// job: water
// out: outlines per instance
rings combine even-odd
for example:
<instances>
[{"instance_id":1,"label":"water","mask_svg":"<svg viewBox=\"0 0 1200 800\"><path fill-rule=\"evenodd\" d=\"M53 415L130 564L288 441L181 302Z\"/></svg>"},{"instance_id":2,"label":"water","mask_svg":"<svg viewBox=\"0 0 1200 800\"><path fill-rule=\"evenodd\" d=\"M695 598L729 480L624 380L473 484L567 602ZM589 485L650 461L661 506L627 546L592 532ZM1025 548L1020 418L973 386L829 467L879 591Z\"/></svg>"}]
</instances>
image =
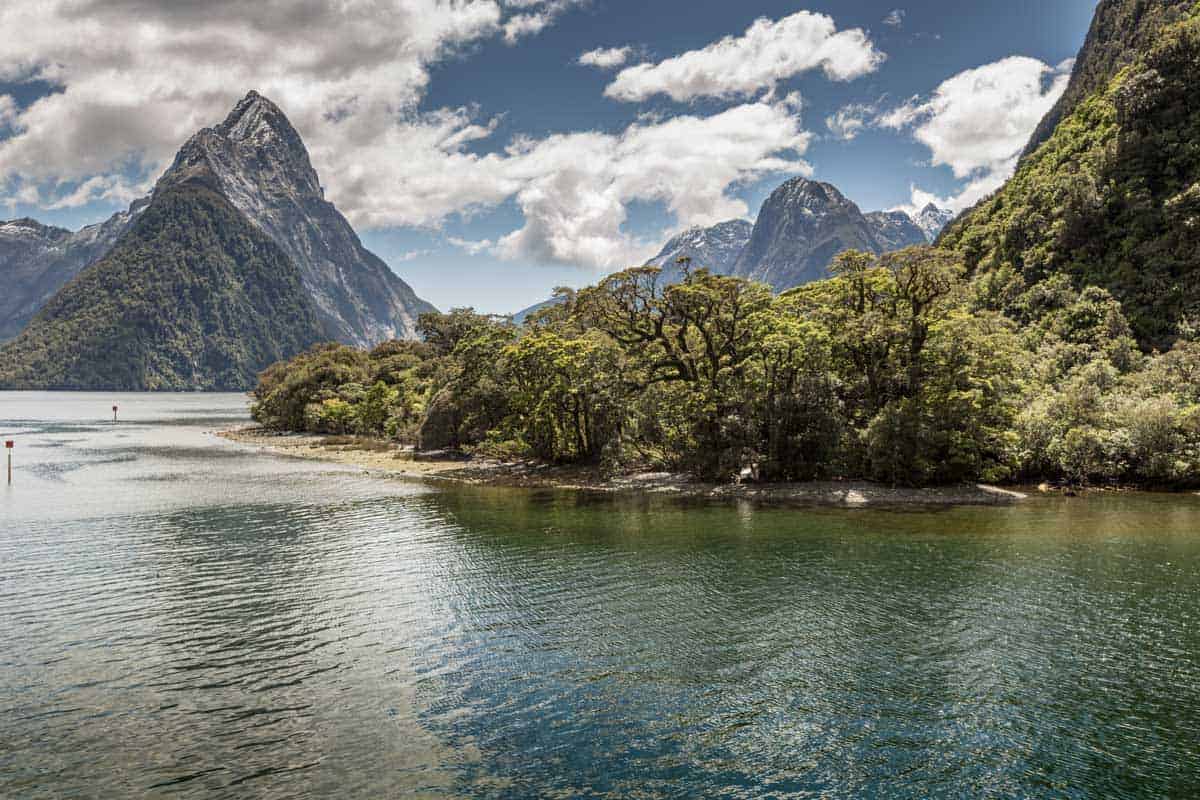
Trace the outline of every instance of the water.
<instances>
[{"instance_id":1,"label":"water","mask_svg":"<svg viewBox=\"0 0 1200 800\"><path fill-rule=\"evenodd\" d=\"M17 441L14 486L0 495L0 797L338 797L1193 797L1200 793L1200 497L1143 495L1031 502L1017 508L908 512L770 509L492 489L442 490L365 476L351 469L265 455L206 434L245 419L244 399L236 395L0 395L0 431ZM122 424L106 422L112 402L121 404Z\"/></svg>"}]
</instances>

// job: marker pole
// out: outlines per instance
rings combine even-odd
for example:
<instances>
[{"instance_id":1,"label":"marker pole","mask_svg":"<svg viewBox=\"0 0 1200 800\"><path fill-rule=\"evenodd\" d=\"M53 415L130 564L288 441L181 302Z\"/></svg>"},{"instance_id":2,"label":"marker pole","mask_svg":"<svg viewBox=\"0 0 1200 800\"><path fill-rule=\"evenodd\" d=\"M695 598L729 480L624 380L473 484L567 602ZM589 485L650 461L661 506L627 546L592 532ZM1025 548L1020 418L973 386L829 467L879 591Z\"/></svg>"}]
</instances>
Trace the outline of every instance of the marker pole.
<instances>
[{"instance_id":1,"label":"marker pole","mask_svg":"<svg viewBox=\"0 0 1200 800\"><path fill-rule=\"evenodd\" d=\"M11 487L12 481L12 451L15 443L11 440L5 440L5 447L7 455L7 482Z\"/></svg>"}]
</instances>

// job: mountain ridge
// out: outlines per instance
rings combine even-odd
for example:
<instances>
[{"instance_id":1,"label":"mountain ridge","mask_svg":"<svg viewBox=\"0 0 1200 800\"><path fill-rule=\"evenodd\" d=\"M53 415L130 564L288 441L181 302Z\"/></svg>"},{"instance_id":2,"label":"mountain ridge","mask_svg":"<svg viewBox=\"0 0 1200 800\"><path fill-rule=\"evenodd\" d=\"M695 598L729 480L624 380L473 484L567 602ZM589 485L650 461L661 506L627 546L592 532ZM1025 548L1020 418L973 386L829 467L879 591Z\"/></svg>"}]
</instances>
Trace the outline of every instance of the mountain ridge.
<instances>
[{"instance_id":1,"label":"mountain ridge","mask_svg":"<svg viewBox=\"0 0 1200 800\"><path fill-rule=\"evenodd\" d=\"M211 176L195 174L162 189L108 253L68 282L38 313L19 337L0 348L0 389L113 390L244 390L253 386L259 371L324 339L326 332L302 283L299 271L282 250L214 188Z\"/></svg>"}]
</instances>

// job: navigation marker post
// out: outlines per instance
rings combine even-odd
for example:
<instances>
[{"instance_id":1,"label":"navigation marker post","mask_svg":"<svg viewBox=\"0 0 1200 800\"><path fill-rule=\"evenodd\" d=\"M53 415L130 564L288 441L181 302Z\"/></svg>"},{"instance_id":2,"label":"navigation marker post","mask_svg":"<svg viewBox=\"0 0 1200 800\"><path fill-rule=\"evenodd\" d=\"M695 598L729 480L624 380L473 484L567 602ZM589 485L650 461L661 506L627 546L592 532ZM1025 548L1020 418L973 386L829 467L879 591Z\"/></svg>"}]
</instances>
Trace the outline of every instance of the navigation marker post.
<instances>
[{"instance_id":1,"label":"navigation marker post","mask_svg":"<svg viewBox=\"0 0 1200 800\"><path fill-rule=\"evenodd\" d=\"M7 481L10 486L12 483L12 450L14 446L14 440L6 440L5 445L7 456Z\"/></svg>"}]
</instances>

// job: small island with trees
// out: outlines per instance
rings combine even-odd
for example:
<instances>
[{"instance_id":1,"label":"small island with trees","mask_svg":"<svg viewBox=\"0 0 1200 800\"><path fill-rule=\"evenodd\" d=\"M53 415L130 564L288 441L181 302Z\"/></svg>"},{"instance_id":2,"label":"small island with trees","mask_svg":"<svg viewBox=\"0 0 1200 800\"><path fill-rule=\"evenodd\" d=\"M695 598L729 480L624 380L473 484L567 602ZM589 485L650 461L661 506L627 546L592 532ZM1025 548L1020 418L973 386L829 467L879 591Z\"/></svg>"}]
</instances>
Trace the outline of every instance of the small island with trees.
<instances>
[{"instance_id":1,"label":"small island with trees","mask_svg":"<svg viewBox=\"0 0 1200 800\"><path fill-rule=\"evenodd\" d=\"M1020 292L1003 273L969 278L960 259L948 250L919 246L880 257L850 250L837 257L831 278L779 294L742 278L714 275L685 263L683 281L661 286L657 267L627 269L534 314L524 325L463 309L421 317L422 342L388 342L370 351L324 344L266 370L253 394L252 416L264 429L366 437L411 445L419 451L456 451L506 460L589 465L604 475L664 469L712 482L780 482L863 479L906 488L971 483L1118 485L1182 490L1200 485L1200 344L1182 337L1168 353L1142 353L1118 302L1102 288L1074 289L1065 276L1054 276Z\"/></svg>"}]
</instances>

